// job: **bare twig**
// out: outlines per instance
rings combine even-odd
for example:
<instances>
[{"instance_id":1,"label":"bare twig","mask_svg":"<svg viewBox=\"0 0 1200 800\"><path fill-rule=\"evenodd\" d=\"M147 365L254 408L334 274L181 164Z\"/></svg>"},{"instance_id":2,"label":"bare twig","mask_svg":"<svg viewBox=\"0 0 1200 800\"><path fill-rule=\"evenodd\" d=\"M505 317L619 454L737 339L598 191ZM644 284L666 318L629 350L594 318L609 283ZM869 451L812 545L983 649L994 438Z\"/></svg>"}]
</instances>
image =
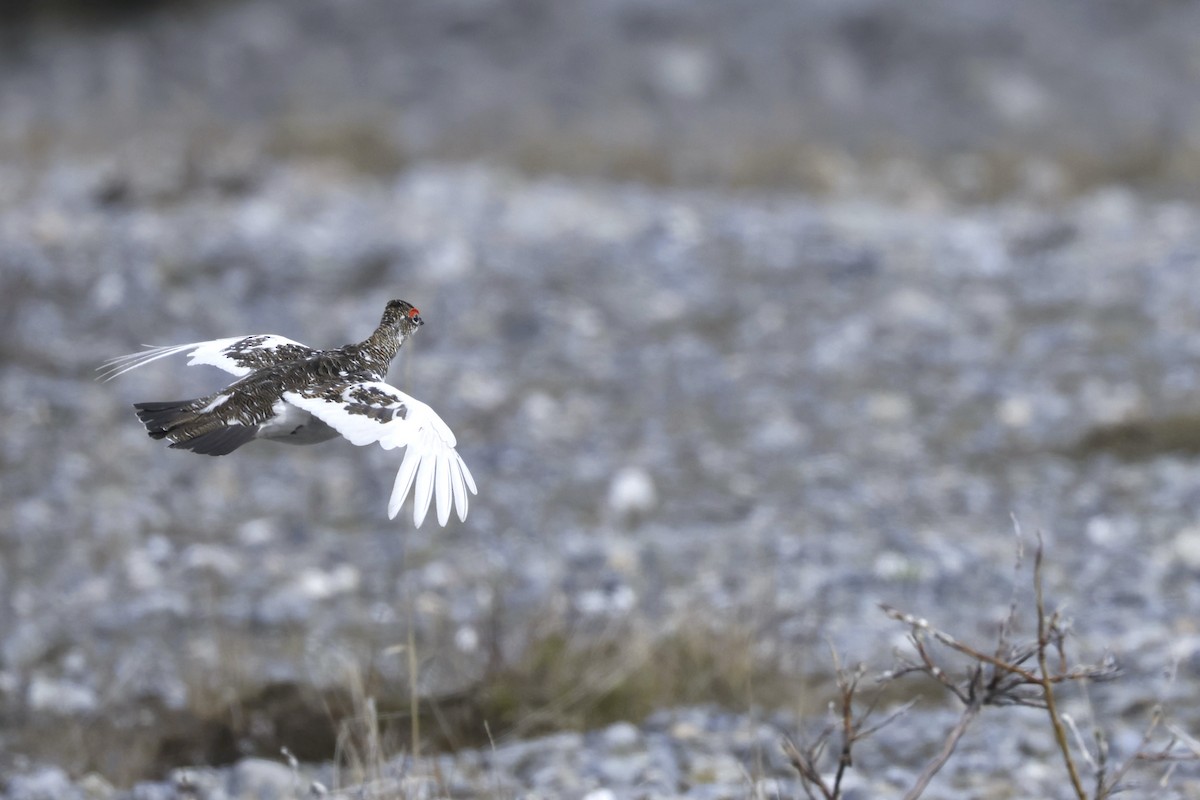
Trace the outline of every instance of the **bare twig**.
<instances>
[{"instance_id":1,"label":"bare twig","mask_svg":"<svg viewBox=\"0 0 1200 800\"><path fill-rule=\"evenodd\" d=\"M1185 731L1176 724L1167 722L1165 726L1172 734L1175 739L1184 747L1193 758L1200 758L1200 741Z\"/></svg>"},{"instance_id":2,"label":"bare twig","mask_svg":"<svg viewBox=\"0 0 1200 800\"><path fill-rule=\"evenodd\" d=\"M1095 663L1071 666L1067 651L1070 621L1061 611L1047 612L1043 580L1044 543L1039 533L1032 571L1037 638L1023 643L1013 642L1020 610L1015 582L1006 617L999 624L994 648L980 649L934 626L928 620L883 604L880 609L890 618L908 627L910 650L897 654L898 666L879 677L883 683L919 672L962 701L963 712L944 740L938 753L927 763L904 800L916 800L953 755L961 739L985 706L1022 705L1046 710L1076 800L1090 800L1076 760L1081 759L1095 781L1091 800L1107 800L1124 788L1124 780L1136 762L1167 763L1162 786L1181 762L1200 762L1200 740L1167 720L1158 707L1136 751L1118 765L1111 765L1108 740L1093 720L1094 751L1073 719L1059 710L1058 688L1069 683L1081 689L1086 697L1089 683L1116 679L1122 671L1110 653ZM802 751L790 743L784 747L800 775L809 800L840 798L842 778L852 763L852 746L908 710L906 705L873 727L865 724L874 706L856 718L853 707L863 669L850 673L837 664L840 705L840 717L828 725L814 743ZM839 732L841 739L835 770L822 776L817 761L830 755L827 746ZM1025 559L1020 527L1014 517L1017 551L1014 571L1019 576ZM1164 728L1169 735L1165 743L1151 750L1150 744ZM950 670L945 665L947 654L966 666ZM830 707L836 715L839 705L837 700Z\"/></svg>"},{"instance_id":3,"label":"bare twig","mask_svg":"<svg viewBox=\"0 0 1200 800\"><path fill-rule=\"evenodd\" d=\"M1037 654L1040 677L1039 681L1046 709L1073 788L1079 800L1088 800L1087 796L1071 753L1068 739L1057 708L1056 698L1047 663L1047 650L1053 637L1060 652L1060 662L1065 662L1057 626L1057 619L1048 623L1044 604L1042 575L1043 553L1043 542L1040 533L1034 559L1034 581L1036 610L1038 625L1038 645Z\"/></svg>"},{"instance_id":4,"label":"bare twig","mask_svg":"<svg viewBox=\"0 0 1200 800\"><path fill-rule=\"evenodd\" d=\"M1151 721L1143 735L1141 740L1133 755L1128 758L1113 771L1106 780L1102 772L1098 779L1096 800L1102 800L1119 791L1122 781L1135 762L1139 760L1146 760L1142 756L1153 737L1155 731L1162 721L1163 713L1161 706L1156 706L1151 716Z\"/></svg>"},{"instance_id":5,"label":"bare twig","mask_svg":"<svg viewBox=\"0 0 1200 800\"><path fill-rule=\"evenodd\" d=\"M897 719L911 707L912 703L902 705L874 724L868 725L879 699L878 693L868 701L864 710L856 716L855 707L861 682L866 673L864 665L857 665L852 672L843 668L835 650L832 655L837 677L838 700L829 704L837 719L825 727L812 743L802 749L789 741L783 742L783 749L793 767L799 773L805 794L811 800L816 800L815 790L826 800L836 800L842 797L842 784L846 773L853 765L853 749L856 744ZM837 750L836 767L832 779L821 774L820 764L835 733L840 734L840 746Z\"/></svg>"},{"instance_id":6,"label":"bare twig","mask_svg":"<svg viewBox=\"0 0 1200 800\"><path fill-rule=\"evenodd\" d=\"M832 789L834 797L839 797L842 782L846 769L852 766L852 747L857 738L853 707L854 696L858 682L866 669L860 664L851 677L838 665L838 685L841 696L841 720L842 742ZM835 663L837 658L834 652Z\"/></svg>"},{"instance_id":7,"label":"bare twig","mask_svg":"<svg viewBox=\"0 0 1200 800\"><path fill-rule=\"evenodd\" d=\"M1007 659L991 655L961 642L951 635L935 628L926 620L898 610L886 604L879 604L880 609L890 618L910 626L916 631L924 632L940 643L976 661L985 663L1004 673L1010 673L1021 678L1027 683L1039 686L1043 684L1043 677L1036 672L1019 665L1037 653L1037 645L1031 645L1015 648ZM1118 675L1119 671L1114 663L1107 661L1098 665L1086 665L1045 676L1053 684L1078 681L1084 679L1099 680L1110 680ZM908 664L894 672L898 675L904 672L925 671L925 665ZM949 680L937 665L930 663L930 667L941 674L941 679L931 671L930 675L944 684ZM921 644L917 641L918 653L924 658L928 657ZM1055 637L1063 636L1055 626ZM1034 705L1022 701L1021 705ZM919 640L919 635L911 638Z\"/></svg>"},{"instance_id":8,"label":"bare twig","mask_svg":"<svg viewBox=\"0 0 1200 800\"><path fill-rule=\"evenodd\" d=\"M1014 579L1012 585L1008 613L1002 621L997 639L996 657L1001 659L1008 648L1018 614L1018 581L1024 561L1024 538L1018 517L1013 513L1009 515L1012 521L1015 544L1015 562L1013 568Z\"/></svg>"},{"instance_id":9,"label":"bare twig","mask_svg":"<svg viewBox=\"0 0 1200 800\"><path fill-rule=\"evenodd\" d=\"M1079 800L1087 800L1064 722L1057 706L1056 687L1064 684L1111 680L1121 671L1109 655L1096 664L1070 666L1066 652L1069 623L1060 613L1046 613L1042 575L1044 549L1040 535L1032 567L1037 617L1037 638L1032 642L1014 643L1012 639L1018 618L1019 606L1015 581L1006 617L999 623L995 645L987 650L963 642L924 619L883 604L882 609L888 617L908 626L912 654L899 656L900 665L888 676L888 680L914 673L927 675L964 704L963 714L948 735L939 753L928 764L906 798L917 798L954 752L961 737L984 706L1019 705L1046 709L1075 793ZM1082 735L1068 719L1081 752L1097 775L1097 787L1105 786L1106 747L1100 739L1095 758L1082 742ZM940 662L939 646L967 660L966 671L953 676ZM1019 523L1013 518L1018 547L1014 572L1019 574L1025 559Z\"/></svg>"},{"instance_id":10,"label":"bare twig","mask_svg":"<svg viewBox=\"0 0 1200 800\"><path fill-rule=\"evenodd\" d=\"M1094 757L1087 746L1082 733L1071 715L1064 713L1060 715L1064 724L1074 738L1076 747L1080 752L1085 762L1097 773L1101 773L1101 768L1097 757Z\"/></svg>"},{"instance_id":11,"label":"bare twig","mask_svg":"<svg viewBox=\"0 0 1200 800\"><path fill-rule=\"evenodd\" d=\"M807 797L811 800L816 800L816 796L813 792L813 788L817 789L826 800L832 800L835 796L827 785L818 768L816 758L811 747L802 751L792 741L784 740L783 749L792 766L800 774L801 784Z\"/></svg>"},{"instance_id":12,"label":"bare twig","mask_svg":"<svg viewBox=\"0 0 1200 800\"><path fill-rule=\"evenodd\" d=\"M916 800L924 791L932 779L945 764L953 754L959 741L982 708L981 698L977 699L966 706L958 722L948 735L939 753L927 764L910 790L904 795L904 800Z\"/></svg>"}]
</instances>

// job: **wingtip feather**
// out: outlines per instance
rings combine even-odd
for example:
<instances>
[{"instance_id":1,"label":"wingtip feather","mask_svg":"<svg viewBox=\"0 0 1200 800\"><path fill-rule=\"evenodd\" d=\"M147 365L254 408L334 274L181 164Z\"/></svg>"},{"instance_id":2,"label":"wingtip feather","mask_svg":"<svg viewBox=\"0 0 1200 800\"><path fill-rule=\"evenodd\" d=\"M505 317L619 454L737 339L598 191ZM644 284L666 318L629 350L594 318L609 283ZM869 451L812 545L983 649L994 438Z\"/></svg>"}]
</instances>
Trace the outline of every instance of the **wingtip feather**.
<instances>
[{"instance_id":1,"label":"wingtip feather","mask_svg":"<svg viewBox=\"0 0 1200 800\"><path fill-rule=\"evenodd\" d=\"M450 462L450 473L453 496L453 504L460 521L465 521L467 510L467 493L462 474L462 460L455 451Z\"/></svg>"},{"instance_id":2,"label":"wingtip feather","mask_svg":"<svg viewBox=\"0 0 1200 800\"><path fill-rule=\"evenodd\" d=\"M461 463L463 477L471 493L477 495L477 488L472 474L464 461L463 462L460 457L460 465Z\"/></svg>"},{"instance_id":3,"label":"wingtip feather","mask_svg":"<svg viewBox=\"0 0 1200 800\"><path fill-rule=\"evenodd\" d=\"M440 453L437 458L436 486L435 493L437 504L437 513L439 525L444 527L449 520L452 492L451 464L447 453Z\"/></svg>"},{"instance_id":4,"label":"wingtip feather","mask_svg":"<svg viewBox=\"0 0 1200 800\"><path fill-rule=\"evenodd\" d=\"M414 500L414 524L419 528L427 513L433 499L434 479L434 461L428 457L426 453L417 453L418 462Z\"/></svg>"},{"instance_id":5,"label":"wingtip feather","mask_svg":"<svg viewBox=\"0 0 1200 800\"><path fill-rule=\"evenodd\" d=\"M398 471L389 503L389 519L394 519L399 512L412 487L416 474L417 460L411 451L406 451L405 456Z\"/></svg>"}]
</instances>

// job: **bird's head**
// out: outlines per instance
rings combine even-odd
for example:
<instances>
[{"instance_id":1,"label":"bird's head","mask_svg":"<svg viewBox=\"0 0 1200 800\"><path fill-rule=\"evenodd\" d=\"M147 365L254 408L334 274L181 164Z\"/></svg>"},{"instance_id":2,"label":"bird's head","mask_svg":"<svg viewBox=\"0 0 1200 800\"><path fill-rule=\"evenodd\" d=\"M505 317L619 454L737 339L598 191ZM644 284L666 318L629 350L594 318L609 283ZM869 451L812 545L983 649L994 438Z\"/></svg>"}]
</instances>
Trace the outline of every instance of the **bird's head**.
<instances>
[{"instance_id":1,"label":"bird's head","mask_svg":"<svg viewBox=\"0 0 1200 800\"><path fill-rule=\"evenodd\" d=\"M394 327L401 336L406 336L414 331L420 326L424 324L418 310L409 303L401 300L391 300L386 307L381 322L381 327Z\"/></svg>"}]
</instances>

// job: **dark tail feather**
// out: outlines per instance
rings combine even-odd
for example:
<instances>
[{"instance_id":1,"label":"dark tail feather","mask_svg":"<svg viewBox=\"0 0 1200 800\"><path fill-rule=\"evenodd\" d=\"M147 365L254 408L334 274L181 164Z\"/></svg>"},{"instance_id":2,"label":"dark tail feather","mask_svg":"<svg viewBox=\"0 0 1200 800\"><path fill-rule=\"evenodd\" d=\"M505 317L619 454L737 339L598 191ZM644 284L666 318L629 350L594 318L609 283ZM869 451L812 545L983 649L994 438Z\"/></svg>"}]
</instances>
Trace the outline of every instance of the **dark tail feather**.
<instances>
[{"instance_id":1,"label":"dark tail feather","mask_svg":"<svg viewBox=\"0 0 1200 800\"><path fill-rule=\"evenodd\" d=\"M182 400L180 401L137 403L134 407L139 418L145 425L151 437L155 439L163 439L174 429L196 419L195 400Z\"/></svg>"},{"instance_id":2,"label":"dark tail feather","mask_svg":"<svg viewBox=\"0 0 1200 800\"><path fill-rule=\"evenodd\" d=\"M150 436L155 439L169 439L171 448L192 450L197 453L215 456L228 454L255 438L257 427L238 424L228 424L216 417L198 410L208 405L209 397L197 400L139 403L134 406L139 418L145 425Z\"/></svg>"},{"instance_id":3,"label":"dark tail feather","mask_svg":"<svg viewBox=\"0 0 1200 800\"><path fill-rule=\"evenodd\" d=\"M225 455L254 439L256 434L256 428L239 424L232 424L208 431L186 440L173 442L169 447L174 448L191 450L196 453L214 456Z\"/></svg>"}]
</instances>

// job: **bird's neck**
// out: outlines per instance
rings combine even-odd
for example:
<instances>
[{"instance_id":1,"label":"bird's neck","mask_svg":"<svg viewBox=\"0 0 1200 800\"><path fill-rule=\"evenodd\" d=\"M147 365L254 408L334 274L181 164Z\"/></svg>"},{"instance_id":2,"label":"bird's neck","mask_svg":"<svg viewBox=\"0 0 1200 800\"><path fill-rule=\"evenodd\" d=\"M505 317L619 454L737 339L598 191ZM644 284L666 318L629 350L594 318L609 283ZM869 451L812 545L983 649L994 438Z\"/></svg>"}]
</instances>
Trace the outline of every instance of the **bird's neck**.
<instances>
[{"instance_id":1,"label":"bird's neck","mask_svg":"<svg viewBox=\"0 0 1200 800\"><path fill-rule=\"evenodd\" d=\"M360 356L367 364L369 370L380 375L386 375L391 362L397 354L403 343L404 337L392 326L381 326L369 338L357 346Z\"/></svg>"}]
</instances>

